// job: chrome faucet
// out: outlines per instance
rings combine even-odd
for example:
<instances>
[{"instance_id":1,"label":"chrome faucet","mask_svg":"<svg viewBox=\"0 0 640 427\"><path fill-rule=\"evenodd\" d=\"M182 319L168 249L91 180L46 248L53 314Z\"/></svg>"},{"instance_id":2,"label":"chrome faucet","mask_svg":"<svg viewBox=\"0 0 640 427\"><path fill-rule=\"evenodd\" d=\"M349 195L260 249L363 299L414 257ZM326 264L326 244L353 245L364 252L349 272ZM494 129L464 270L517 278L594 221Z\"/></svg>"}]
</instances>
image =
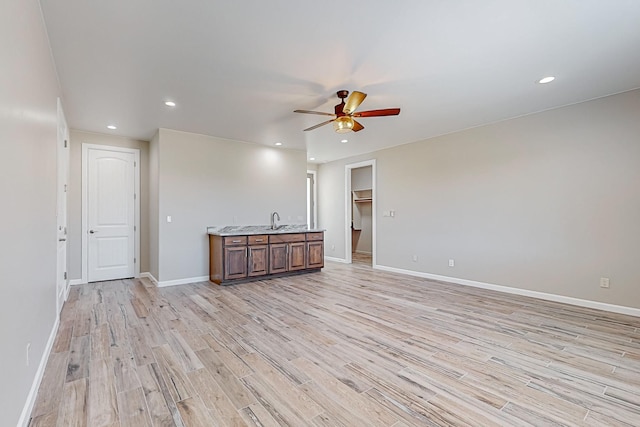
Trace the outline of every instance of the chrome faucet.
<instances>
[{"instance_id":1,"label":"chrome faucet","mask_svg":"<svg viewBox=\"0 0 640 427\"><path fill-rule=\"evenodd\" d=\"M275 217L277 217L278 222L281 219L278 213L274 211L271 215L271 229L274 230L277 228L275 221Z\"/></svg>"}]
</instances>

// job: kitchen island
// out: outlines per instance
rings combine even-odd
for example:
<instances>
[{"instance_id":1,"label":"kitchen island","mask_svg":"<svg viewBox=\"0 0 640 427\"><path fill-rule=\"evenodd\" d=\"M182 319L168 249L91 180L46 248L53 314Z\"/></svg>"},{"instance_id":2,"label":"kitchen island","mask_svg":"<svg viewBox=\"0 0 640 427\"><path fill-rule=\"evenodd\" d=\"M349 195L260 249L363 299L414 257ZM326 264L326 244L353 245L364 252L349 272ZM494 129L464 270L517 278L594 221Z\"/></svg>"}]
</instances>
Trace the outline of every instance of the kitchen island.
<instances>
[{"instance_id":1,"label":"kitchen island","mask_svg":"<svg viewBox=\"0 0 640 427\"><path fill-rule=\"evenodd\" d=\"M318 271L324 266L324 229L308 229L306 225L281 225L274 228L267 226L218 226L208 227L210 258L210 281L224 285Z\"/></svg>"}]
</instances>

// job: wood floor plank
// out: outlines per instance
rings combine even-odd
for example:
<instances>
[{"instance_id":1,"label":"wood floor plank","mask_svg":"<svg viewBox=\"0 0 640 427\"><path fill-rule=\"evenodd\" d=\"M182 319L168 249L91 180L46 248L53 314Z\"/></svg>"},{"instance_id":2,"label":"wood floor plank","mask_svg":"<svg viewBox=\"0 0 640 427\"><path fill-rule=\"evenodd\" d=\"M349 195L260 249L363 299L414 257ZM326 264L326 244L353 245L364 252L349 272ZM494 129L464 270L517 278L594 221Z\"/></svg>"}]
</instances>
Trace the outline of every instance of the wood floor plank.
<instances>
[{"instance_id":1,"label":"wood floor plank","mask_svg":"<svg viewBox=\"0 0 640 427\"><path fill-rule=\"evenodd\" d=\"M69 351L72 336L73 324L69 323L64 326L61 324L52 349L52 353L57 353Z\"/></svg>"},{"instance_id":2,"label":"wood floor plank","mask_svg":"<svg viewBox=\"0 0 640 427\"><path fill-rule=\"evenodd\" d=\"M293 361L296 366L308 374L316 384L317 384L336 400L349 407L353 413L375 426L388 426L398 421L397 417L388 409L375 404L364 395L358 393L306 359L301 358Z\"/></svg>"},{"instance_id":3,"label":"wood floor plank","mask_svg":"<svg viewBox=\"0 0 640 427\"><path fill-rule=\"evenodd\" d=\"M119 419L121 427L152 427L151 421L147 409L145 398L141 388L135 388L117 393Z\"/></svg>"},{"instance_id":4,"label":"wood floor plank","mask_svg":"<svg viewBox=\"0 0 640 427\"><path fill-rule=\"evenodd\" d=\"M286 377L279 372L276 368L272 366L261 356L255 353L243 356L245 361L254 368L255 375L260 376L269 387L282 399L292 406L292 411L300 415L303 420L310 420L323 412L322 408L305 394L300 392L299 388Z\"/></svg>"},{"instance_id":5,"label":"wood floor plank","mask_svg":"<svg viewBox=\"0 0 640 427\"><path fill-rule=\"evenodd\" d=\"M113 426L119 424L118 417L118 408L115 381L115 377L113 374L113 367L109 359L98 359L91 361L90 367L89 384L88 409L88 424L92 427L102 427Z\"/></svg>"},{"instance_id":6,"label":"wood floor plank","mask_svg":"<svg viewBox=\"0 0 640 427\"><path fill-rule=\"evenodd\" d=\"M41 415L32 417L29 423L28 427L56 427L59 419L59 415L57 411L53 411L55 412L50 412L46 414Z\"/></svg>"},{"instance_id":7,"label":"wood floor plank","mask_svg":"<svg viewBox=\"0 0 640 427\"><path fill-rule=\"evenodd\" d=\"M239 411L245 422L248 426L261 427L279 427L281 426L262 405L256 403L243 408Z\"/></svg>"},{"instance_id":8,"label":"wood floor plank","mask_svg":"<svg viewBox=\"0 0 640 427\"><path fill-rule=\"evenodd\" d=\"M204 403L215 422L220 425L242 427L247 425L233 403L222 388L215 380L207 369L200 369L187 373L187 374L197 393Z\"/></svg>"},{"instance_id":9,"label":"wood floor plank","mask_svg":"<svg viewBox=\"0 0 640 427\"><path fill-rule=\"evenodd\" d=\"M637 426L640 413L640 318L380 271L359 263L359 253L353 266L328 262L323 272L223 287L203 282L159 289L146 278L118 280L74 287L62 311L60 325L31 416L31 426L107 426L134 425L159 427L218 426L419 426L496 425L514 427L535 425L592 426Z\"/></svg>"},{"instance_id":10,"label":"wood floor plank","mask_svg":"<svg viewBox=\"0 0 640 427\"><path fill-rule=\"evenodd\" d=\"M210 416L206 408L198 396L194 397L190 397L181 401L177 402L178 409L186 426L191 427L210 427L216 425L214 421Z\"/></svg>"},{"instance_id":11,"label":"wood floor plank","mask_svg":"<svg viewBox=\"0 0 640 427\"><path fill-rule=\"evenodd\" d=\"M64 404L60 405L59 416L57 423L57 427L82 427L87 426L88 408L88 378L85 377L74 381L65 383L62 398Z\"/></svg>"},{"instance_id":12,"label":"wood floor plank","mask_svg":"<svg viewBox=\"0 0 640 427\"><path fill-rule=\"evenodd\" d=\"M138 366L137 370L142 389L149 412L153 427L169 427L183 424L174 401L171 397L169 392L156 364L151 363L146 365Z\"/></svg>"},{"instance_id":13,"label":"wood floor plank","mask_svg":"<svg viewBox=\"0 0 640 427\"><path fill-rule=\"evenodd\" d=\"M249 365L238 355L226 348L223 344L218 341L210 334L201 335L202 340L207 344L209 348L213 350L216 358L233 372L236 377L240 378L253 373L253 371Z\"/></svg>"},{"instance_id":14,"label":"wood floor plank","mask_svg":"<svg viewBox=\"0 0 640 427\"><path fill-rule=\"evenodd\" d=\"M174 402L178 402L187 398L194 396L196 393L186 375L172 351L168 344L153 348L154 355L168 389Z\"/></svg>"},{"instance_id":15,"label":"wood floor plank","mask_svg":"<svg viewBox=\"0 0 640 427\"><path fill-rule=\"evenodd\" d=\"M90 343L90 336L88 335L77 337L73 337L70 344L69 359L67 367L66 377L65 382L71 382L83 378L87 378L89 375L90 353L91 348Z\"/></svg>"},{"instance_id":16,"label":"wood floor plank","mask_svg":"<svg viewBox=\"0 0 640 427\"><path fill-rule=\"evenodd\" d=\"M113 347L111 351L111 364L112 362L115 377L116 391L119 393L130 390L139 388L141 385L137 374L136 365L133 357L128 348Z\"/></svg>"},{"instance_id":17,"label":"wood floor plank","mask_svg":"<svg viewBox=\"0 0 640 427\"><path fill-rule=\"evenodd\" d=\"M57 412L61 397L64 384L64 380L66 375L69 355L67 351L60 353L51 353L47 362L42 381L36 402L32 411L33 418L53 412Z\"/></svg>"},{"instance_id":18,"label":"wood floor plank","mask_svg":"<svg viewBox=\"0 0 640 427\"><path fill-rule=\"evenodd\" d=\"M229 398L237 409L248 406L256 402L255 398L246 387L220 360L212 349L199 350L196 354L214 379L227 394Z\"/></svg>"}]
</instances>

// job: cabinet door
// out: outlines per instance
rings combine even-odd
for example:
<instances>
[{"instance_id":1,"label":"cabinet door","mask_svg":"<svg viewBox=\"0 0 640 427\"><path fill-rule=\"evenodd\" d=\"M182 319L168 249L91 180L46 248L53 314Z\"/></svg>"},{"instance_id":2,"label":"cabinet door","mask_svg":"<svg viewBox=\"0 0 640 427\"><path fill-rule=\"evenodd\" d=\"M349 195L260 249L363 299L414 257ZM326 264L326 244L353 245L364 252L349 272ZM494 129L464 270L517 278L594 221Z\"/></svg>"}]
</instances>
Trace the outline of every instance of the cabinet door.
<instances>
[{"instance_id":1,"label":"cabinet door","mask_svg":"<svg viewBox=\"0 0 640 427\"><path fill-rule=\"evenodd\" d=\"M289 243L289 271L301 270L306 268L306 259L305 242L300 242L298 243Z\"/></svg>"},{"instance_id":2,"label":"cabinet door","mask_svg":"<svg viewBox=\"0 0 640 427\"><path fill-rule=\"evenodd\" d=\"M287 254L288 244L284 243L277 244L269 244L269 274L285 272L287 271Z\"/></svg>"},{"instance_id":3,"label":"cabinet door","mask_svg":"<svg viewBox=\"0 0 640 427\"><path fill-rule=\"evenodd\" d=\"M224 252L225 258L225 268L224 279L235 279L247 277L247 246L240 246L238 247L226 247Z\"/></svg>"},{"instance_id":4,"label":"cabinet door","mask_svg":"<svg viewBox=\"0 0 640 427\"><path fill-rule=\"evenodd\" d=\"M324 245L323 241L314 241L312 242L307 242L307 268L323 268L324 264L324 256L323 251Z\"/></svg>"},{"instance_id":5,"label":"cabinet door","mask_svg":"<svg viewBox=\"0 0 640 427\"><path fill-rule=\"evenodd\" d=\"M257 276L264 275L268 273L268 245L260 245L258 246L249 246L248 272L248 276Z\"/></svg>"}]
</instances>

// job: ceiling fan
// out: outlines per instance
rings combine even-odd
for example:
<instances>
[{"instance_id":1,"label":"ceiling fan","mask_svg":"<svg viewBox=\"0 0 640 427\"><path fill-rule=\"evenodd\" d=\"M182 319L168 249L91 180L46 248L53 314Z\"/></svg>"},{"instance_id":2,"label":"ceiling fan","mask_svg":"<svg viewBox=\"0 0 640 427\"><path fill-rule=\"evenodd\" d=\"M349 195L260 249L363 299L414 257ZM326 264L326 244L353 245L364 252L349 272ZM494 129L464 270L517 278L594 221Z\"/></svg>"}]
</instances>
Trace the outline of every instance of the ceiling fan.
<instances>
[{"instance_id":1,"label":"ceiling fan","mask_svg":"<svg viewBox=\"0 0 640 427\"><path fill-rule=\"evenodd\" d=\"M313 114L329 116L333 116L334 118L308 128L303 131L310 131L333 122L335 131L339 133L345 133L350 131L357 132L365 128L361 124L354 119L354 117L372 117L398 115L400 112L400 108L393 108L363 111L361 112L355 112L358 106L363 102L367 95L364 93L356 91L352 92L350 96L348 90L339 90L336 95L342 100L335 107L335 113L329 113L306 110L293 110L297 113Z\"/></svg>"}]
</instances>

